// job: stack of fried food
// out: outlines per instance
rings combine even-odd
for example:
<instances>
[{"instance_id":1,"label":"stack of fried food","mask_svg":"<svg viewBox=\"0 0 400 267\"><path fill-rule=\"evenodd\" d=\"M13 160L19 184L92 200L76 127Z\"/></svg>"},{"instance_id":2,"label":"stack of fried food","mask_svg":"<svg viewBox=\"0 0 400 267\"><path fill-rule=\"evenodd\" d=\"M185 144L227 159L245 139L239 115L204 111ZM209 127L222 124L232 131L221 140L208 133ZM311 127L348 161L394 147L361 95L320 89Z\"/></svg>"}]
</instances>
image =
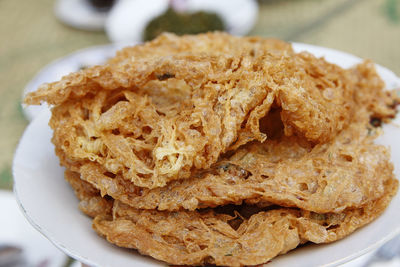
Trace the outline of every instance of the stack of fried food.
<instances>
[{"instance_id":1,"label":"stack of fried food","mask_svg":"<svg viewBox=\"0 0 400 267\"><path fill-rule=\"evenodd\" d=\"M393 92L386 91L371 62L367 61L349 69L343 69L305 52L295 54L290 44L277 40L248 37L235 37L222 33L210 33L200 35L179 37L167 33L150 42L121 50L104 65L88 68L64 77L60 81L43 85L39 90L28 95L25 101L29 104L38 104L45 101L53 106L50 127L54 130L53 142L62 166L66 167L65 177L80 200L79 208L93 218L93 228L110 242L122 247L137 249L141 253L172 264L187 265L211 264L236 266L262 264L307 242L326 243L341 239L379 216L390 202L398 187L388 149L373 142L380 130L375 127L377 122L384 122L395 116L397 100Z\"/></svg>"}]
</instances>

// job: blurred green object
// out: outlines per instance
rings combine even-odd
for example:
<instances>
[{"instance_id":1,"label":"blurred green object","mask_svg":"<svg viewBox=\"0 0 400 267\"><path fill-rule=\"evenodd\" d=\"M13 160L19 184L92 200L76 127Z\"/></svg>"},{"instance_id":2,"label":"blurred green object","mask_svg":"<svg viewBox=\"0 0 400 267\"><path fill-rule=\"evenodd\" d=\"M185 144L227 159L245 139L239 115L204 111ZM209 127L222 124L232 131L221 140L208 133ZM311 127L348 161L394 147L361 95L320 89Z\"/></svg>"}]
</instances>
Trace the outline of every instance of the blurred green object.
<instances>
[{"instance_id":1,"label":"blurred green object","mask_svg":"<svg viewBox=\"0 0 400 267\"><path fill-rule=\"evenodd\" d=\"M181 13L177 12L172 8L168 8L166 12L150 21L145 30L144 33L143 39L147 41L153 39L159 35L164 32L172 32L178 35L189 34L194 34L206 32L211 31L223 31L225 28L224 24L221 18L215 13L201 11L193 13Z\"/></svg>"},{"instance_id":2,"label":"blurred green object","mask_svg":"<svg viewBox=\"0 0 400 267\"><path fill-rule=\"evenodd\" d=\"M386 12L390 20L394 22L399 22L400 20L400 11L399 9L400 1L396 0L386 0Z\"/></svg>"},{"instance_id":3,"label":"blurred green object","mask_svg":"<svg viewBox=\"0 0 400 267\"><path fill-rule=\"evenodd\" d=\"M11 169L8 165L1 170L0 171L0 189L12 189L13 180L11 172Z\"/></svg>"},{"instance_id":4,"label":"blurred green object","mask_svg":"<svg viewBox=\"0 0 400 267\"><path fill-rule=\"evenodd\" d=\"M67 256L67 257L62 267L70 267L74 265L75 261L73 258ZM83 264L82 265L83 267Z\"/></svg>"}]
</instances>

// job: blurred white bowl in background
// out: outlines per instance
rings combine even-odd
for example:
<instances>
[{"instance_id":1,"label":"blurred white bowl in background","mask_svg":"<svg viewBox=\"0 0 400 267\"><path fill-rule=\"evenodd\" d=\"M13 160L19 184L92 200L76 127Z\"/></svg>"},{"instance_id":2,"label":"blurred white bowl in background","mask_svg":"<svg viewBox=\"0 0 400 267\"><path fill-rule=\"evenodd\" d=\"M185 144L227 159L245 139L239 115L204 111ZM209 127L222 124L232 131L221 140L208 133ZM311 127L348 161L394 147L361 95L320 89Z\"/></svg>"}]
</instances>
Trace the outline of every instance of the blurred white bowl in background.
<instances>
[{"instance_id":1,"label":"blurred white bowl in background","mask_svg":"<svg viewBox=\"0 0 400 267\"><path fill-rule=\"evenodd\" d=\"M105 25L106 34L112 42L138 42L142 41L143 32L148 23L154 18L160 15L167 10L170 1L166 0L154 0L150 1L144 0L119 0L110 12ZM254 0L189 0L181 2L187 12L193 12L203 10L217 13L221 17L225 24L228 32L234 35L245 35L251 30L258 16L258 3Z\"/></svg>"},{"instance_id":2,"label":"blurred white bowl in background","mask_svg":"<svg viewBox=\"0 0 400 267\"><path fill-rule=\"evenodd\" d=\"M91 6L89 2L84 0L58 0L55 2L54 11L55 15L59 20L65 24L78 29L96 31L100 31L104 29L104 25L108 15L108 12L104 12L97 10Z\"/></svg>"}]
</instances>

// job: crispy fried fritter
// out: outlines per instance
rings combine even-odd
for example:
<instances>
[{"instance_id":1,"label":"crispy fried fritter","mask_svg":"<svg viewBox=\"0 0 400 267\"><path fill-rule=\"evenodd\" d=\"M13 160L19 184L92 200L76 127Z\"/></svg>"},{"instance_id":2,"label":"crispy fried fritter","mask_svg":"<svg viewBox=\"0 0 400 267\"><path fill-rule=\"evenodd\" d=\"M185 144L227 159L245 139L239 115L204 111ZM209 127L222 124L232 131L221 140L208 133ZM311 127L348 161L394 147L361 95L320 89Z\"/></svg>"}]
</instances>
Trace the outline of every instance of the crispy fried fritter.
<instances>
[{"instance_id":1,"label":"crispy fried fritter","mask_svg":"<svg viewBox=\"0 0 400 267\"><path fill-rule=\"evenodd\" d=\"M237 151L231 157L222 158L208 170L195 172L191 179L174 181L161 188L150 189L138 187L120 176L109 173L107 169L96 163L88 163L77 168L69 167L81 173L81 178L95 186L104 195L108 195L138 209L155 209L164 210L195 209L230 204L240 204L244 201L253 204L266 202L288 207L295 207L320 213L333 212L339 212L348 207L358 207L374 199L381 197L384 192L383 186L386 181L394 178L393 169L389 153L385 147L373 143L374 137L362 121L354 123L330 142L313 146L295 137L283 137L277 140L267 140L262 144L257 142L246 145Z\"/></svg>"},{"instance_id":2,"label":"crispy fried fritter","mask_svg":"<svg viewBox=\"0 0 400 267\"><path fill-rule=\"evenodd\" d=\"M116 201L113 208L113 215L100 215L95 218L93 224L94 229L101 235L106 237L108 241L122 247L138 249L140 253L148 255L171 264L186 265L212 264L230 266L255 265L264 263L278 255L286 253L301 244L309 241L315 243L326 243L341 239L379 216L386 207L397 190L398 180L390 179L385 184L385 194L380 198L356 209L349 209L339 213L320 214L306 211L284 208L280 208L263 211L249 211L250 207L242 207L234 210L232 215L221 213L216 210L167 212L148 210L137 210Z\"/></svg>"},{"instance_id":3,"label":"crispy fried fritter","mask_svg":"<svg viewBox=\"0 0 400 267\"><path fill-rule=\"evenodd\" d=\"M112 212L109 207L113 200L104 200L107 205L94 207L95 213L90 208L81 210L91 216L98 213L93 222L93 227L100 235L104 236L111 242L119 246L137 249L142 253L172 264L187 265L212 264L232 266L261 264L280 254L283 254L306 242L323 243L333 242L346 236L379 216L389 203L397 190L398 180L390 179L385 182L384 187L385 194L380 198L369 202L360 208L347 209L339 213L331 213L321 214L303 210L275 207L265 210L252 206L225 206L214 209L208 209L197 211L183 211L175 212L148 210L137 210L115 200ZM79 174L67 170L66 178L73 188L81 202L86 203L97 202L100 197L99 192L88 183L79 179Z\"/></svg>"},{"instance_id":4,"label":"crispy fried fritter","mask_svg":"<svg viewBox=\"0 0 400 267\"><path fill-rule=\"evenodd\" d=\"M208 54L211 52L216 52L224 54L240 54L246 51L252 56L257 57L262 55L266 50L273 51L275 50L293 52L291 45L280 40L270 38L248 37L235 37L222 32L220 33L210 33L194 35L186 35L182 37L168 33L164 33L152 41L139 46L127 47L117 52L115 57L109 59L108 64L118 64L132 58L158 58L161 56L168 56L181 53L189 53Z\"/></svg>"},{"instance_id":5,"label":"crispy fried fritter","mask_svg":"<svg viewBox=\"0 0 400 267\"><path fill-rule=\"evenodd\" d=\"M357 106L367 109L371 114L371 118L375 118L389 123L389 119L394 118L396 114L396 107L400 102L400 89L392 90L377 90L377 88L385 88L384 82L375 71L374 63L370 61L365 61L364 64L360 64L353 68L353 72L357 77L355 96L357 102ZM371 92L376 92L373 94L369 93Z\"/></svg>"},{"instance_id":6,"label":"crispy fried fritter","mask_svg":"<svg viewBox=\"0 0 400 267\"><path fill-rule=\"evenodd\" d=\"M108 214L111 212L113 204L113 200L101 197L98 190L88 183L80 179L80 174L69 170L66 170L64 176L74 190L75 194L80 201L79 204L79 209L84 213L91 217L96 217L97 215Z\"/></svg>"},{"instance_id":7,"label":"crispy fried fritter","mask_svg":"<svg viewBox=\"0 0 400 267\"><path fill-rule=\"evenodd\" d=\"M180 37L166 35L146 44L125 49L103 66L96 66L66 76L60 81L42 86L39 90L28 95L26 103L35 104L45 101L54 106L50 125L54 130L53 142L58 150L62 150L70 162L77 165L96 162L114 174L119 174L137 186L151 188L165 186L169 181L191 177L194 170L208 168L217 161L221 154L254 140L262 142L268 137L260 128L260 120L267 115L271 108L279 108L286 136L299 135L314 143L323 143L331 139L340 131L347 126L357 107L356 88L360 80L376 75L372 66L365 66L366 71L345 70L307 53L295 54L288 44L275 40L267 40L259 38L235 37L220 33ZM363 90L364 105L374 105L369 102L386 103L387 98L379 85L371 90ZM392 112L383 105L378 105L380 115Z\"/></svg>"},{"instance_id":8,"label":"crispy fried fritter","mask_svg":"<svg viewBox=\"0 0 400 267\"><path fill-rule=\"evenodd\" d=\"M179 37L167 33L151 42L121 50L103 66L96 66L63 77L61 81L42 86L39 90L28 95L25 101L31 105L46 101L53 106L50 125L54 132L52 142L62 165L67 167L65 177L75 191L81 211L93 218L93 228L110 242L122 247L137 249L142 253L172 264L210 264L236 266L261 264L306 242L325 243L341 239L379 216L395 194L398 186L387 149L372 142L377 135L369 120L385 121L395 116L395 107L400 99L384 89L384 84L377 74L372 63L368 61L346 70L308 53L295 54L290 45L278 40L249 37L234 37L221 32Z\"/></svg>"}]
</instances>

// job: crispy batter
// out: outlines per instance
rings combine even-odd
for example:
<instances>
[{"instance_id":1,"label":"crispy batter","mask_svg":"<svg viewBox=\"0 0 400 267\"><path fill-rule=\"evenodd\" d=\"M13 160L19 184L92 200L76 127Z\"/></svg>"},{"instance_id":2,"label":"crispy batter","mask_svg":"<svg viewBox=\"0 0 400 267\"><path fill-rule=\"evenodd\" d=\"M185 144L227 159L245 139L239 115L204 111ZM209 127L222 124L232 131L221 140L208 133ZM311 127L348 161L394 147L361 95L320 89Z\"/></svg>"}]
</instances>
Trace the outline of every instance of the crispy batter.
<instances>
[{"instance_id":1,"label":"crispy batter","mask_svg":"<svg viewBox=\"0 0 400 267\"><path fill-rule=\"evenodd\" d=\"M52 140L61 164L66 167L65 178L74 189L81 211L93 218L93 229L118 246L137 249L142 253L172 264L210 264L235 266L261 264L306 242L325 243L341 239L379 216L395 194L398 186L387 149L372 142L380 131L373 127L394 117L399 99L393 92L387 92L372 63L368 61L346 70L308 53L295 53L289 44L278 40L249 37L235 37L222 33L211 33L201 35L180 37L170 34L163 35L151 42L121 50L103 66L95 66L64 77L60 81L45 85L27 96L26 103L35 104L46 101L53 106L50 125L54 132Z\"/></svg>"},{"instance_id":2,"label":"crispy batter","mask_svg":"<svg viewBox=\"0 0 400 267\"><path fill-rule=\"evenodd\" d=\"M112 199L103 201L109 204L98 207L93 207L98 215L93 222L93 227L100 235L104 236L111 242L119 246L137 249L142 253L167 262L171 264L187 265L212 264L232 266L262 264L280 254L284 254L301 244L309 241L315 243L327 243L335 241L344 237L373 220L381 214L397 191L398 181L394 179L390 179L385 182L384 187L385 194L380 198L369 202L358 208L345 210L340 213L331 213L321 214L303 210L275 207L265 210L252 206L226 206L215 209L207 209L199 211L185 211L173 212L149 210L138 210L114 200L112 213L108 205L113 203ZM88 183L79 179L79 174L67 170L66 178L75 191L79 199L84 203L97 202L100 197L99 192ZM93 217L94 212L89 209L83 209L84 212Z\"/></svg>"},{"instance_id":3,"label":"crispy batter","mask_svg":"<svg viewBox=\"0 0 400 267\"><path fill-rule=\"evenodd\" d=\"M299 138L289 137L284 137L279 140L268 140L262 144L257 142L245 146L237 151L230 157L222 158L208 170L195 173L191 179L174 181L161 188L150 189L137 187L132 183L124 179L119 175L114 175L98 164L94 163L85 164L77 168L69 167L81 173L81 178L90 183L101 191L102 195L108 195L138 209L178 210L182 208L192 210L199 208L212 207L229 204L240 204L244 201L253 204L266 202L288 207L295 207L321 213L332 212L339 212L348 207L357 207L381 196L384 192L383 185L386 181L394 177L390 155L386 148L373 143L374 136L369 133L363 122L354 123L329 143L312 146L304 141L300 146Z\"/></svg>"},{"instance_id":4,"label":"crispy batter","mask_svg":"<svg viewBox=\"0 0 400 267\"><path fill-rule=\"evenodd\" d=\"M376 72L372 61L367 60L362 64L357 65L353 70L357 77L355 96L358 106L366 109L371 112L371 117L388 122L390 118L394 118L396 114L396 107L400 102L400 89L390 90L377 90L377 88L385 88L385 85L383 81ZM373 94L369 93L371 92L376 92Z\"/></svg>"},{"instance_id":5,"label":"crispy batter","mask_svg":"<svg viewBox=\"0 0 400 267\"><path fill-rule=\"evenodd\" d=\"M108 63L113 64L118 64L130 58L144 58L142 57L158 59L161 56L169 56L174 54L194 52L201 54L207 54L214 51L215 52L226 54L240 54L244 51L249 52L252 56L257 57L261 55L266 49L270 51L273 50L293 52L291 45L280 40L270 38L248 37L243 38L239 37L235 37L222 32L220 33L212 33L193 35L188 35L181 37L168 33L164 33L154 40L139 46L127 47L117 52L115 57L109 59Z\"/></svg>"},{"instance_id":6,"label":"crispy batter","mask_svg":"<svg viewBox=\"0 0 400 267\"><path fill-rule=\"evenodd\" d=\"M101 235L106 237L108 241L122 247L138 249L140 253L148 255L171 264L186 265L212 264L230 266L255 265L264 263L278 255L286 253L301 244L309 241L315 243L326 243L341 239L379 216L386 207L397 190L398 180L390 179L385 184L385 193L382 197L359 208L346 210L341 213L335 213L321 214L300 210L281 208L264 211L250 211L251 207L234 208L233 215L220 213L216 210L168 212L149 210L137 210L118 202L114 202L113 215L100 215L95 218L93 224L94 229Z\"/></svg>"},{"instance_id":7,"label":"crispy batter","mask_svg":"<svg viewBox=\"0 0 400 267\"><path fill-rule=\"evenodd\" d=\"M271 108L279 108L286 136L295 134L304 137L314 143L323 143L331 139L341 130L347 126L356 109L356 84L373 90L362 90L364 105L377 105L370 112L379 112L376 116L393 115L392 110L381 104L388 102L389 97L382 93L382 87L371 64L366 63L355 70L346 70L306 53L295 54L289 45L283 42L258 38L234 37L219 32L205 35L178 37L166 34L152 42L123 50L107 64L90 68L65 76L61 81L44 85L36 92L29 94L26 99L26 103L35 104L46 101L54 106L50 125L54 130L53 141L57 149L63 151L71 164L85 164L90 161L99 163L112 173L120 175L138 186L152 188L164 186L171 180L189 178L195 169L206 169L216 162L221 154L254 140L263 141L268 137L260 128L260 119L266 116ZM372 87L359 81L372 78L378 79L377 86Z\"/></svg>"},{"instance_id":8,"label":"crispy batter","mask_svg":"<svg viewBox=\"0 0 400 267\"><path fill-rule=\"evenodd\" d=\"M80 179L80 174L69 170L66 170L64 176L74 190L75 194L80 201L79 204L79 209L84 213L93 218L97 216L97 215L108 214L111 212L113 204L113 200L101 197L98 190L88 183Z\"/></svg>"}]
</instances>

